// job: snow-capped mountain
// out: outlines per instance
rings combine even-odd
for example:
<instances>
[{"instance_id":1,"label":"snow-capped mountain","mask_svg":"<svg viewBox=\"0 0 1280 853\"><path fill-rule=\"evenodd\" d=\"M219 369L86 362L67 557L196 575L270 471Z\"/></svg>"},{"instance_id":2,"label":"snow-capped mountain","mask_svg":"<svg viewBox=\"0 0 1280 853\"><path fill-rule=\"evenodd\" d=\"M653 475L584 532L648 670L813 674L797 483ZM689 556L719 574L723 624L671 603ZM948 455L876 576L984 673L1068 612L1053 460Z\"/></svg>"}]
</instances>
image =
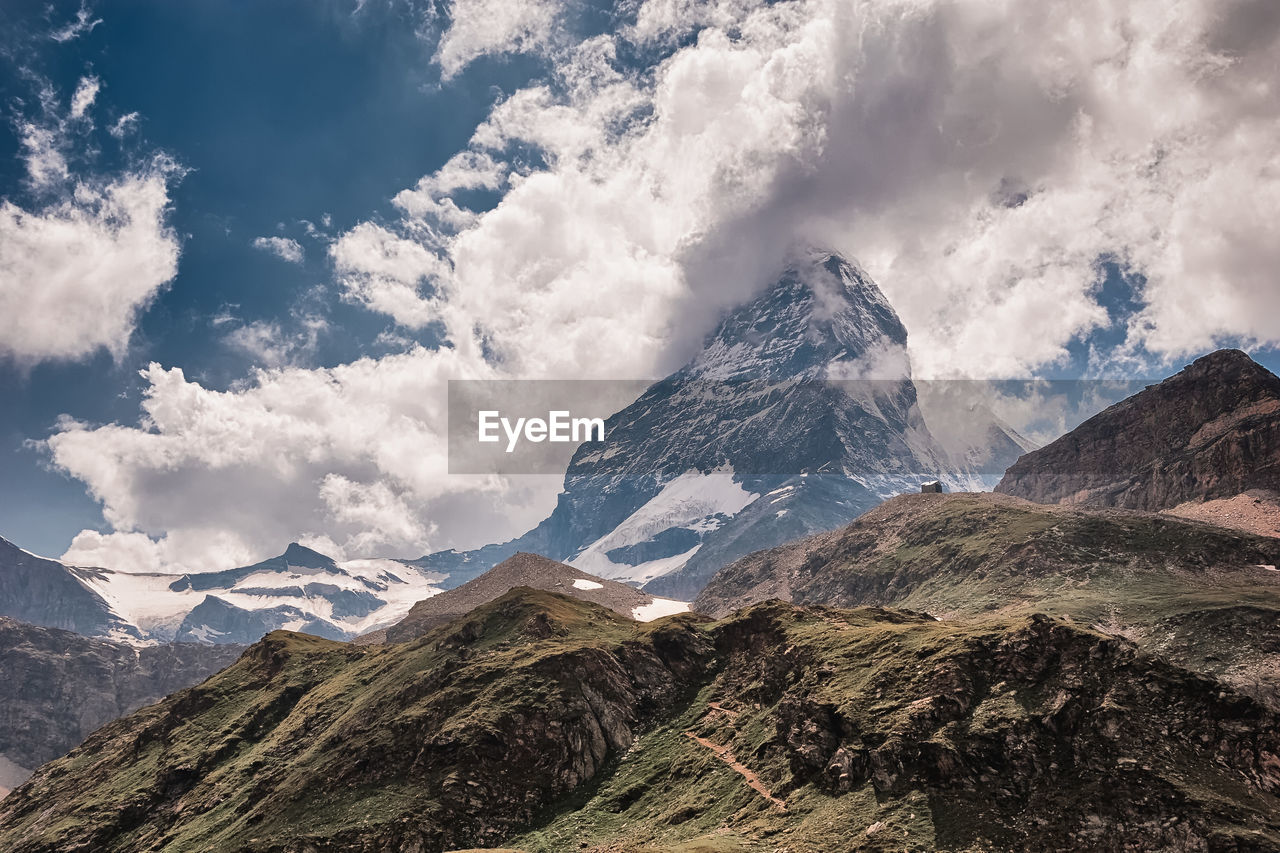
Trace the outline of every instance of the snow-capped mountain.
<instances>
[{"instance_id":1,"label":"snow-capped mountain","mask_svg":"<svg viewBox=\"0 0 1280 853\"><path fill-rule=\"evenodd\" d=\"M538 552L599 576L642 584L647 592L690 599L717 569L744 554L847 522L890 496L918 489L922 480L941 480L951 488L976 486L974 479L934 439L920 414L906 356L906 329L868 274L837 255L814 253L792 267L764 294L728 314L706 341L702 350L678 372L654 384L636 401L607 420L605 442L581 446L569 465L557 507L545 522L516 541L464 553L449 551L426 556L414 564L449 575L446 587L462 583L519 550Z\"/></svg>"},{"instance_id":2,"label":"snow-capped mountain","mask_svg":"<svg viewBox=\"0 0 1280 853\"><path fill-rule=\"evenodd\" d=\"M250 566L223 571L181 575L135 573L68 565L31 554L0 538L0 614L29 623L139 644L156 642L251 643L275 629L297 630L343 640L398 622L416 602L441 591L434 575L413 566L387 560L357 560L341 563L295 543L281 555Z\"/></svg>"}]
</instances>

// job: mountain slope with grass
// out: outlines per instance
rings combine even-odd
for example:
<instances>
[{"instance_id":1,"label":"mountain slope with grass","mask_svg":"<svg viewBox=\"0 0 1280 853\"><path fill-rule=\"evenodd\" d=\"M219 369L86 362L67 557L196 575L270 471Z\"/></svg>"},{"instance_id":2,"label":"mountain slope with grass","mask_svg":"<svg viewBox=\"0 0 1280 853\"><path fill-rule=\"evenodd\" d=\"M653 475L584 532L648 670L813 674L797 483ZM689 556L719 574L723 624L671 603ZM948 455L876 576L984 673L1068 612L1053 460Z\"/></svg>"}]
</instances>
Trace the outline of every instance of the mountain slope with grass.
<instances>
[{"instance_id":1,"label":"mountain slope with grass","mask_svg":"<svg viewBox=\"0 0 1280 853\"><path fill-rule=\"evenodd\" d=\"M1045 612L1126 637L1182 665L1222 677L1251 692L1280 700L1280 572L1280 540L1152 513L1040 505L1002 495L982 494L904 495L885 503L843 528L749 556L722 569L694 602L695 609L718 617L769 597L839 607L874 605L917 609L947 620Z\"/></svg>"},{"instance_id":2,"label":"mountain slope with grass","mask_svg":"<svg viewBox=\"0 0 1280 853\"><path fill-rule=\"evenodd\" d=\"M0 848L17 853L109 851L422 851L506 848L536 853L627 851L1040 850L1280 850L1280 721L1268 708L1220 683L1143 654L1126 641L1046 616L954 623L912 613L761 604L716 624L691 613L641 625L593 604L541 591L520 588L410 643L364 648L286 632L273 633L212 680L107 726L0 802Z\"/></svg>"}]
</instances>

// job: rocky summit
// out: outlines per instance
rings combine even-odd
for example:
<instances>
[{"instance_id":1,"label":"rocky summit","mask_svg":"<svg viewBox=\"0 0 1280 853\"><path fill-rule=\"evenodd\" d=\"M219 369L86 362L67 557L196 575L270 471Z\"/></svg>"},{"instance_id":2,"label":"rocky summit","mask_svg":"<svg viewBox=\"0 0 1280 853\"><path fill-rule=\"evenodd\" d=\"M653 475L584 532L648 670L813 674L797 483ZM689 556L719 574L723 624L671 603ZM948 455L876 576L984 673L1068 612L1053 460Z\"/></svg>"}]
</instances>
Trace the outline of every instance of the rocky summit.
<instances>
[{"instance_id":1,"label":"rocky summit","mask_svg":"<svg viewBox=\"0 0 1280 853\"><path fill-rule=\"evenodd\" d=\"M1254 489L1280 491L1280 379L1239 350L1222 350L1203 357L1175 375L1099 413L1055 441L1018 459L1008 470L995 491L1043 503L1061 503L1152 510L1170 509L1186 502L1226 498Z\"/></svg>"},{"instance_id":2,"label":"rocky summit","mask_svg":"<svg viewBox=\"0 0 1280 853\"><path fill-rule=\"evenodd\" d=\"M1274 712L1223 683L1145 654L1126 640L1046 615L959 623L875 608L836 610L770 601L716 623L690 613L640 625L593 604L542 591L519 589L409 643L364 648L285 632L272 633L215 678L102 728L85 745L45 767L0 804L0 849L22 853L145 851L420 851L503 848L534 853L585 851L789 851L1190 850L1280 850L1280 722Z\"/></svg>"}]
</instances>

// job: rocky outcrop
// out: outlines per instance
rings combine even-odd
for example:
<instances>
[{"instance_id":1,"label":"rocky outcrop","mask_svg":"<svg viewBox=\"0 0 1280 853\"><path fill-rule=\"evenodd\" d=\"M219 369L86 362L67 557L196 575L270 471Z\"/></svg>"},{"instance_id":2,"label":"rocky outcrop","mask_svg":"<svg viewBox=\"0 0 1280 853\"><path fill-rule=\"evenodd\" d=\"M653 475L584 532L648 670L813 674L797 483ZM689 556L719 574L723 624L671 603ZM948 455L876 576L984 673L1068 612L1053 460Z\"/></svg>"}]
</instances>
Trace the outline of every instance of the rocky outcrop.
<instances>
[{"instance_id":1,"label":"rocky outcrop","mask_svg":"<svg viewBox=\"0 0 1280 853\"><path fill-rule=\"evenodd\" d=\"M204 679L236 660L242 649L234 646L204 647L188 644L175 644L136 648L123 644L85 638L71 632L28 625L0 617L0 727L0 754L22 767L33 768L67 753L101 725Z\"/></svg>"},{"instance_id":2,"label":"rocky outcrop","mask_svg":"<svg viewBox=\"0 0 1280 853\"><path fill-rule=\"evenodd\" d=\"M531 852L692 849L714 832L718 849L753 849L762 838L794 850L1264 851L1280 849L1280 721L1272 711L1220 683L1146 656L1127 641L1042 615L964 625L892 610L805 608L779 602L760 604L712 626L689 614L649 626L623 620L600 607L542 591L519 589L411 643L367 649L298 634L272 633L216 678L106 727L0 802L0 848L20 853L210 849L321 853L511 848Z\"/></svg>"},{"instance_id":3,"label":"rocky outcrop","mask_svg":"<svg viewBox=\"0 0 1280 853\"><path fill-rule=\"evenodd\" d=\"M1280 490L1280 379L1238 350L1221 350L1199 359L1181 372L1099 413L1057 440L1018 459L994 490L1041 503L1058 503L1151 510L1169 509L1185 502L1229 497L1251 489Z\"/></svg>"}]
</instances>

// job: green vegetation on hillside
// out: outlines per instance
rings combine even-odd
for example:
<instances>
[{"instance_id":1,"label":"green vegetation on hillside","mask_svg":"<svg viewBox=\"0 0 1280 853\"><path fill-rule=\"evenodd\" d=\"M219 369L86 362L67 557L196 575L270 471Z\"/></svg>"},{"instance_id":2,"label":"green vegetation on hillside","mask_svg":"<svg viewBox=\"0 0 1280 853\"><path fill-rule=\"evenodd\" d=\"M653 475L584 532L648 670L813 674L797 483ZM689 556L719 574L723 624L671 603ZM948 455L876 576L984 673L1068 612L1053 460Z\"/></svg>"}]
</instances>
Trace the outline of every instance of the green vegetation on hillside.
<instances>
[{"instance_id":1,"label":"green vegetation on hillside","mask_svg":"<svg viewBox=\"0 0 1280 853\"><path fill-rule=\"evenodd\" d=\"M778 577L786 577L786 597L799 603L846 607L875 605L923 611L947 620L1046 613L1127 638L1182 665L1223 678L1263 699L1280 700L1280 574L1266 567L1280 564L1280 540L1149 513L1042 506L998 494L908 495L891 500L842 530L752 555L722 570L695 603L695 608L718 616L775 593Z\"/></svg>"},{"instance_id":2,"label":"green vegetation on hillside","mask_svg":"<svg viewBox=\"0 0 1280 853\"><path fill-rule=\"evenodd\" d=\"M0 848L9 851L425 851L506 848L532 853L584 850L641 853L811 852L841 850L1163 849L1183 842L1237 850L1280 849L1280 741L1273 712L1221 684L1140 654L1128 642L1045 616L953 622L895 610L803 608L777 602L758 605L718 623L687 614L640 626L592 604L522 588L410 644L362 648L277 631L218 677L108 726L0 804Z\"/></svg>"}]
</instances>

